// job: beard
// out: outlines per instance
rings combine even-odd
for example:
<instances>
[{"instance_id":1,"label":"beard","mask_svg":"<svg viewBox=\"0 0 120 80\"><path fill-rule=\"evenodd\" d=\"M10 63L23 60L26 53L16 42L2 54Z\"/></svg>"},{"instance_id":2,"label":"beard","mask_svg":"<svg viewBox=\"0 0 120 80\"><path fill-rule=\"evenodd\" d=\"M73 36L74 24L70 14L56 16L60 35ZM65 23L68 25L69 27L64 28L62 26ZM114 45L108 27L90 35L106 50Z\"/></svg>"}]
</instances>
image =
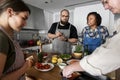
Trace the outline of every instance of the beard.
<instances>
[{"instance_id":1,"label":"beard","mask_svg":"<svg viewBox=\"0 0 120 80\"><path fill-rule=\"evenodd\" d=\"M61 24L66 25L68 22L69 21L60 21Z\"/></svg>"}]
</instances>

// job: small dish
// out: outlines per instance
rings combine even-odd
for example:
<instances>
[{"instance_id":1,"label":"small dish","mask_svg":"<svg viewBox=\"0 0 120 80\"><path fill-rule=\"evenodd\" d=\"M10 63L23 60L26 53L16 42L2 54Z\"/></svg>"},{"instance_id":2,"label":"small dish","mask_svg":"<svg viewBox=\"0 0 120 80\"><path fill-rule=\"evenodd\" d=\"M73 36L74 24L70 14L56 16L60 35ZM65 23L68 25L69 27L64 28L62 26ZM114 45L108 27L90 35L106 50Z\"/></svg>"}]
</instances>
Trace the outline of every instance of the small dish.
<instances>
[{"instance_id":1,"label":"small dish","mask_svg":"<svg viewBox=\"0 0 120 80\"><path fill-rule=\"evenodd\" d=\"M44 72L52 70L54 67L55 66L51 63L40 63L44 66L41 66L41 68L37 68L37 66L34 66L35 69L39 71L43 71ZM46 68L45 70L44 65L46 65L50 66L47 70Z\"/></svg>"},{"instance_id":2,"label":"small dish","mask_svg":"<svg viewBox=\"0 0 120 80\"><path fill-rule=\"evenodd\" d=\"M60 68L61 69L62 69L68 64L62 63L57 63L57 64Z\"/></svg>"}]
</instances>

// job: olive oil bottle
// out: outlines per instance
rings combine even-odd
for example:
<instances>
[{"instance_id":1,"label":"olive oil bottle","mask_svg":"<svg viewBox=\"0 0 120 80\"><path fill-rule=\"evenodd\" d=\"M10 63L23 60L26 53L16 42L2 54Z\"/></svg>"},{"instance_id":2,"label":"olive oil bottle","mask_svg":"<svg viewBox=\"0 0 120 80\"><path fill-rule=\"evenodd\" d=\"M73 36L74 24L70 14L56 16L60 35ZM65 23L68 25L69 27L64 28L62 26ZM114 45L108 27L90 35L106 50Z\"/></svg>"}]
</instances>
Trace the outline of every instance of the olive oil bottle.
<instances>
[{"instance_id":1,"label":"olive oil bottle","mask_svg":"<svg viewBox=\"0 0 120 80\"><path fill-rule=\"evenodd\" d=\"M42 45L40 45L40 48L38 50L38 62L42 63L43 61L43 56L42 49Z\"/></svg>"},{"instance_id":2,"label":"olive oil bottle","mask_svg":"<svg viewBox=\"0 0 120 80\"><path fill-rule=\"evenodd\" d=\"M38 55L38 62L42 63L43 59L43 55L42 52L39 52Z\"/></svg>"}]
</instances>

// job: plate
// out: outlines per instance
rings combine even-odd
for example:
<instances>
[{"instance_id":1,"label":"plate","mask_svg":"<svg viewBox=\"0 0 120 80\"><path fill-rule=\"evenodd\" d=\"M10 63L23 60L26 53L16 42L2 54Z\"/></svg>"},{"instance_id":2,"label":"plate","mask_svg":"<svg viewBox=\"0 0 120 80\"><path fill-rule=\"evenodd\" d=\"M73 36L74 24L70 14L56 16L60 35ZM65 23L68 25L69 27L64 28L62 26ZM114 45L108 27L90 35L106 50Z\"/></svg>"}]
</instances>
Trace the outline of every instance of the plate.
<instances>
[{"instance_id":1,"label":"plate","mask_svg":"<svg viewBox=\"0 0 120 80\"><path fill-rule=\"evenodd\" d=\"M66 62L68 65L74 63L74 62L78 62L80 60L76 59L72 59L70 60L69 60Z\"/></svg>"},{"instance_id":2,"label":"plate","mask_svg":"<svg viewBox=\"0 0 120 80\"><path fill-rule=\"evenodd\" d=\"M36 70L45 72L48 71L52 70L54 67L55 66L51 63L39 63L42 64L41 68L37 68L35 65L34 67ZM45 70L44 65L49 65L51 67L47 69L46 68Z\"/></svg>"}]
</instances>

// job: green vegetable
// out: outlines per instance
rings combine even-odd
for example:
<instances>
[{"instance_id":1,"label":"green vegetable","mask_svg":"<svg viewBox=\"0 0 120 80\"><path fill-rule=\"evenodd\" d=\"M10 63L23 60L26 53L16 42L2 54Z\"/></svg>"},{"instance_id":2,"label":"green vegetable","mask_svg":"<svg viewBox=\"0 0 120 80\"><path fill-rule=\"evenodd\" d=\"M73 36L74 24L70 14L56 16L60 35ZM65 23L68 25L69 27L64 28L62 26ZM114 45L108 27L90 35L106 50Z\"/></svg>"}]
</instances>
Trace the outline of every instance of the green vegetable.
<instances>
[{"instance_id":1,"label":"green vegetable","mask_svg":"<svg viewBox=\"0 0 120 80\"><path fill-rule=\"evenodd\" d=\"M43 60L43 55L41 51L39 54L38 52L38 62L42 62Z\"/></svg>"},{"instance_id":2,"label":"green vegetable","mask_svg":"<svg viewBox=\"0 0 120 80\"><path fill-rule=\"evenodd\" d=\"M70 59L71 57L71 55L69 54L62 54L59 56L63 59Z\"/></svg>"},{"instance_id":3,"label":"green vegetable","mask_svg":"<svg viewBox=\"0 0 120 80\"><path fill-rule=\"evenodd\" d=\"M82 51L82 45L76 45L75 47L75 51L73 52L81 53Z\"/></svg>"}]
</instances>

